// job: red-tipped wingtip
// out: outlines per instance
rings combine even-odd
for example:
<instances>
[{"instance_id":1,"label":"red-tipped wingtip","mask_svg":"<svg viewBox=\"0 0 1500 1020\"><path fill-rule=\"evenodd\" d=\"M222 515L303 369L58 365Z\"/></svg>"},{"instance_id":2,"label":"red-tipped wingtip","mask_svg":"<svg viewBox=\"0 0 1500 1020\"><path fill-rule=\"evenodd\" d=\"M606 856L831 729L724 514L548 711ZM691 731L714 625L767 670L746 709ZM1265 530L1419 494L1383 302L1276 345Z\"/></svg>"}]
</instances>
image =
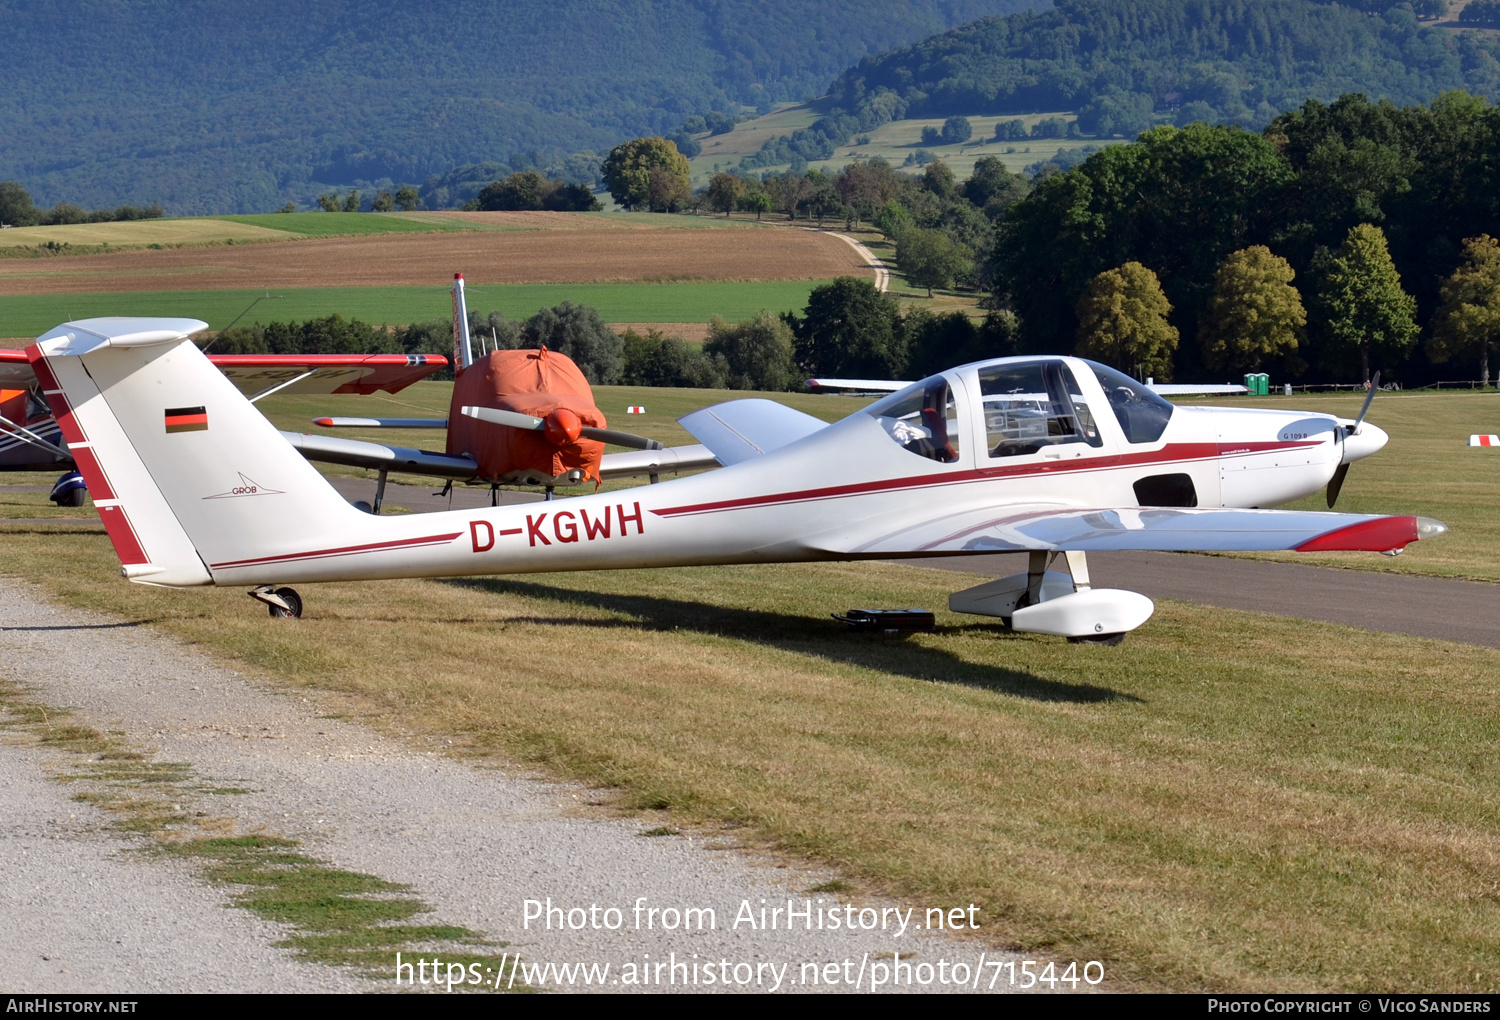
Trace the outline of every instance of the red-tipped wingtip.
<instances>
[{"instance_id":1,"label":"red-tipped wingtip","mask_svg":"<svg viewBox=\"0 0 1500 1020\"><path fill-rule=\"evenodd\" d=\"M334 423L332 417L321 417L313 419L313 423L322 427L333 427Z\"/></svg>"},{"instance_id":2,"label":"red-tipped wingtip","mask_svg":"<svg viewBox=\"0 0 1500 1020\"><path fill-rule=\"evenodd\" d=\"M1391 516L1377 518L1339 528L1312 539L1296 547L1297 552L1342 551L1366 551L1385 552L1402 549L1409 543L1420 539L1418 520L1415 516Z\"/></svg>"}]
</instances>

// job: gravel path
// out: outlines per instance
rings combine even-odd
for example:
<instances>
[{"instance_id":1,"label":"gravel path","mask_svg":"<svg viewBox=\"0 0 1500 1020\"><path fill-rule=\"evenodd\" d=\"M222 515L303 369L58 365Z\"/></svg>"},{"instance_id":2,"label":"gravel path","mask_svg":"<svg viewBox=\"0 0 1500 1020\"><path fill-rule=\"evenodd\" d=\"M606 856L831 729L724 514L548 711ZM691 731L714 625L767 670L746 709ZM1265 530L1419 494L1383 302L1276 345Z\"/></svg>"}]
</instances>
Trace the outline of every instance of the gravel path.
<instances>
[{"instance_id":1,"label":"gravel path","mask_svg":"<svg viewBox=\"0 0 1500 1020\"><path fill-rule=\"evenodd\" d=\"M370 983L329 968L298 963L291 955L270 947L284 932L246 912L224 908L222 894L200 883L181 862L143 859L127 851L121 841L100 831L104 813L69 800L69 791L51 779L34 750L0 742L0 919L0 987L10 992L154 992L347 991L370 987Z\"/></svg>"},{"instance_id":2,"label":"gravel path","mask_svg":"<svg viewBox=\"0 0 1500 1020\"><path fill-rule=\"evenodd\" d=\"M69 708L99 729L120 730L157 750L156 760L187 762L212 783L250 789L250 794L208 797L210 811L235 817L243 830L267 830L305 840L306 850L339 866L410 884L435 910L435 919L488 933L535 962L637 964L662 961L745 964L746 990L772 990L772 969L786 966L781 990L796 989L802 963L852 963L847 978L894 951L921 961L977 961L983 946L919 929L926 907L967 907L967 903L909 904L911 928L897 937L893 901L858 901L880 912L885 931L787 930L784 912L776 931L733 925L743 900L754 913L809 898L846 916L839 894L804 892L831 877L712 848L685 836L642 838L640 820L599 819L584 788L515 777L422 751L324 714L313 695L274 693L151 630L48 604L21 582L0 578L0 674L29 686L44 702ZM355 979L267 948L277 933L242 911L221 909L222 896L170 862L136 857L43 777L39 749L0 746L0 867L26 880L6 883L0 915L25 919L0 933L0 984L12 990L65 992L106 985L114 990L348 988ZM554 913L552 931L525 919L527 899L558 907L621 911L619 930L571 929ZM716 928L692 932L634 925L636 903L649 908L713 908Z\"/></svg>"}]
</instances>

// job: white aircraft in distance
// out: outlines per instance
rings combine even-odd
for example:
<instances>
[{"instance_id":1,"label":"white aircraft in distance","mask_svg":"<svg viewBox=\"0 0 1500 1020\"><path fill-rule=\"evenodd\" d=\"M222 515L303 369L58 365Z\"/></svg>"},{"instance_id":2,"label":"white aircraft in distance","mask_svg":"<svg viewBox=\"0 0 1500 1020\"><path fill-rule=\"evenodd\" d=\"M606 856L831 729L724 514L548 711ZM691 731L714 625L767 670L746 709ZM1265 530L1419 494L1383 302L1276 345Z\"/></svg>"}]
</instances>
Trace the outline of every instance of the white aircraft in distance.
<instances>
[{"instance_id":1,"label":"white aircraft in distance","mask_svg":"<svg viewBox=\"0 0 1500 1020\"><path fill-rule=\"evenodd\" d=\"M954 594L951 609L1006 619L1014 629L1113 644L1150 617L1153 603L1138 593L1089 587L1085 553L1096 550L1359 550L1394 553L1447 527L1427 518L1259 509L1310 495L1386 443L1386 434L1368 423L1294 412L1176 407L1119 372L1073 357L1008 358L966 365L933 375L831 425L766 399L733 400L689 414L680 421L725 467L652 485L540 503L395 516L365 514L348 504L186 337L204 325L196 320L119 318L63 324L28 347L28 356L71 449L75 450L128 579L168 587L245 586L277 616L300 616L302 600L287 583L721 564L863 559L1029 551L1029 570ZM1059 553L1070 571L1046 569Z\"/></svg>"}]
</instances>

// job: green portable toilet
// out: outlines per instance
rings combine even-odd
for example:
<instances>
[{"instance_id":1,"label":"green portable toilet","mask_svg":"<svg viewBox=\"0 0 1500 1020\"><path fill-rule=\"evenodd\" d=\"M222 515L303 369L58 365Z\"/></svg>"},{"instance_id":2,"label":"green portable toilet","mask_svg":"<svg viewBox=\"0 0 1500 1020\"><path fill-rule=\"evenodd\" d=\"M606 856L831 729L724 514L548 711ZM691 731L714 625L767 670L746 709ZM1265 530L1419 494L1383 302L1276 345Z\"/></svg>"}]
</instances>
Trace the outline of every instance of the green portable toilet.
<instances>
[{"instance_id":1,"label":"green portable toilet","mask_svg":"<svg viewBox=\"0 0 1500 1020\"><path fill-rule=\"evenodd\" d=\"M1244 384L1250 396L1267 396L1269 392L1269 377L1267 373L1247 373L1244 377Z\"/></svg>"}]
</instances>

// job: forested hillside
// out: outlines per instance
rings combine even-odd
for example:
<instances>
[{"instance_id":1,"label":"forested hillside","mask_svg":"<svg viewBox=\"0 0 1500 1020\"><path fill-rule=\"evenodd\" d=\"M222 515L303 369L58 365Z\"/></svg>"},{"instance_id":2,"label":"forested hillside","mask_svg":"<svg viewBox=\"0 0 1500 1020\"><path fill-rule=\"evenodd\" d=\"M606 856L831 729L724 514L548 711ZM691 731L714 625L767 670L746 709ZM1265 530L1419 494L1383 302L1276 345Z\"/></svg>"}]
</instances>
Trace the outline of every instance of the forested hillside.
<instances>
[{"instance_id":1,"label":"forested hillside","mask_svg":"<svg viewBox=\"0 0 1500 1020\"><path fill-rule=\"evenodd\" d=\"M1258 127L1309 98L1328 100L1355 91L1405 104L1429 101L1440 92L1459 88L1494 98L1500 91L1500 47L1492 36L1423 26L1412 9L1437 11L1441 0L1418 0L1397 6L1387 0L1369 0L1363 5L1290 0L1062 0L1053 9L986 18L893 52L867 58L838 78L831 91L831 104L849 114L896 110L900 116L1019 113L1052 110L1078 110L1082 131L1131 136L1150 125L1153 113L1183 112L1181 119L1236 121Z\"/></svg>"},{"instance_id":2,"label":"forested hillside","mask_svg":"<svg viewBox=\"0 0 1500 1020\"><path fill-rule=\"evenodd\" d=\"M496 161L518 168L555 161L580 150L604 151L627 137L673 130L688 115L770 104L821 92L835 75L866 55L928 36L973 18L1031 7L1033 0L513 0L502 4L465 0L330 0L314 4L289 0L143 0L127 3L87 0L58 4L0 0L0 179L18 179L42 205L64 200L90 206L161 202L170 214L270 210L290 199L306 204L325 186L414 182L463 164Z\"/></svg>"}]
</instances>

